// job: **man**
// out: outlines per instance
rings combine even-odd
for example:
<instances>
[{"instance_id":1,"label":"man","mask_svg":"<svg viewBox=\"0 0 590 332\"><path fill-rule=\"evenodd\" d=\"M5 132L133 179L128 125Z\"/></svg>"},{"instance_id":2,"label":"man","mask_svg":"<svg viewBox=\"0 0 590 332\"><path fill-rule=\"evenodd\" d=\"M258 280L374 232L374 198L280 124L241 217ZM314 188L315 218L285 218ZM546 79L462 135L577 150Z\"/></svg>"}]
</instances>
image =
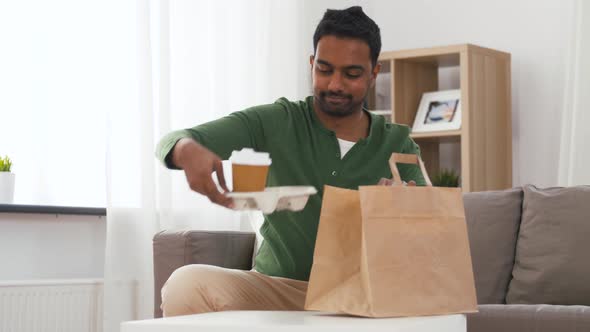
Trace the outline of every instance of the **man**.
<instances>
[{"instance_id":1,"label":"man","mask_svg":"<svg viewBox=\"0 0 590 332\"><path fill-rule=\"evenodd\" d=\"M247 147L270 153L272 160L267 182L267 186L312 185L318 190L318 194L310 197L305 209L299 212L276 212L266 216L261 230L264 240L255 259L255 271L239 271L201 265L189 265L175 271L162 289L162 308L166 316L225 310L302 310L312 262L324 185L355 189L360 185L372 185L391 177L388 160L392 152L419 154L419 148L409 137L409 127L385 123L385 119L363 110L363 103L374 83L380 67L377 61L381 46L379 27L358 6L343 10L328 10L317 27L313 37L314 53L310 58L314 95L295 103L282 98L273 104L254 107L190 129L173 132L162 139L157 149L157 156L169 167L182 169L192 190L207 196L212 202L227 207L232 207L232 201L217 189L210 174L215 171L221 187L227 192L221 160L228 158L232 151ZM424 185L424 179L417 166L399 164L402 179Z\"/></svg>"}]
</instances>

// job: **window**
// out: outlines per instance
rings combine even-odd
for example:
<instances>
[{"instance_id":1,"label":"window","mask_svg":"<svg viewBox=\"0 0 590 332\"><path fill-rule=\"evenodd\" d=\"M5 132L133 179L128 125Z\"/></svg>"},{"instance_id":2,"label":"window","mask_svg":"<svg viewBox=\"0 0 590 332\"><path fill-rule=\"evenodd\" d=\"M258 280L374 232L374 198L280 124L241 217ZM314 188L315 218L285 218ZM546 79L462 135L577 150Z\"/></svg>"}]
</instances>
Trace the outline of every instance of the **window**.
<instances>
[{"instance_id":1,"label":"window","mask_svg":"<svg viewBox=\"0 0 590 332\"><path fill-rule=\"evenodd\" d=\"M136 106L135 95L135 23L131 1L110 1L27 0L23 1L3 1L0 5L0 156L8 155L13 161L13 171L16 175L15 204L81 206L105 206L105 162L107 111Z\"/></svg>"}]
</instances>

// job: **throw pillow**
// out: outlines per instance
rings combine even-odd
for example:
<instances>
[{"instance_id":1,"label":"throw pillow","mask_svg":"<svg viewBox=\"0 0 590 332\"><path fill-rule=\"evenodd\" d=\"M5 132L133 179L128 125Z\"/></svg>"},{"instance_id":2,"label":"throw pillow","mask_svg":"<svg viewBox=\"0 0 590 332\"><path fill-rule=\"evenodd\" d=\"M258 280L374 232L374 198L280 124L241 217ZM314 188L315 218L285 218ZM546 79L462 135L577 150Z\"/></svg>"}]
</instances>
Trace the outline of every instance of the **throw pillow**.
<instances>
[{"instance_id":1,"label":"throw pillow","mask_svg":"<svg viewBox=\"0 0 590 332\"><path fill-rule=\"evenodd\" d=\"M517 245L513 275L507 295L507 304L548 304L571 305L590 305L590 230L590 186L540 189L528 184L524 188L523 215Z\"/></svg>"},{"instance_id":2,"label":"throw pillow","mask_svg":"<svg viewBox=\"0 0 590 332\"><path fill-rule=\"evenodd\" d=\"M478 304L504 304L507 290L513 267L516 243L521 216L522 202L523 193L521 188L502 191L489 191L469 193L464 194L463 198L472 259Z\"/></svg>"}]
</instances>

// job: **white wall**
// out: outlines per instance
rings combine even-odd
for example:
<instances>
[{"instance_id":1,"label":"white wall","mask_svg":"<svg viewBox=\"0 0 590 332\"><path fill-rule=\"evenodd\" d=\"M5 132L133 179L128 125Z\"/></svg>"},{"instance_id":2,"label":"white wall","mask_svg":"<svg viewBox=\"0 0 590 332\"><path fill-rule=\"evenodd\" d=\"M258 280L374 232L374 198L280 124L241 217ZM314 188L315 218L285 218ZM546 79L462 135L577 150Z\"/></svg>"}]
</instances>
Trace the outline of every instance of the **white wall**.
<instances>
[{"instance_id":1,"label":"white wall","mask_svg":"<svg viewBox=\"0 0 590 332\"><path fill-rule=\"evenodd\" d=\"M543 186L557 185L561 119L563 104L567 49L573 26L573 0L486 0L406 1L396 0L392 1L376 0L361 1L307 0L305 8L310 24L310 41L315 26L327 8L345 8L351 5L361 5L369 16L380 26L384 51L469 43L504 51L512 54L513 137L513 175L514 185L531 183Z\"/></svg>"},{"instance_id":2,"label":"white wall","mask_svg":"<svg viewBox=\"0 0 590 332\"><path fill-rule=\"evenodd\" d=\"M106 226L105 217L40 214L22 214L0 213L0 280L95 278L103 278Z\"/></svg>"}]
</instances>

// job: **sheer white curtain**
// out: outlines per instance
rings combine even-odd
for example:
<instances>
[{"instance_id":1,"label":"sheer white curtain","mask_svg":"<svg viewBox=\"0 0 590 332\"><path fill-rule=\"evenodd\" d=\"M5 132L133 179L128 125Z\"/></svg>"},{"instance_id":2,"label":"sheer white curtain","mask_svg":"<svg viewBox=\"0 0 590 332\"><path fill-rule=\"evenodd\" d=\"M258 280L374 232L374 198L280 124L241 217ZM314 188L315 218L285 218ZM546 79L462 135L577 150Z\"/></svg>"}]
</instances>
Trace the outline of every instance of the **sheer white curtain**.
<instances>
[{"instance_id":1,"label":"sheer white curtain","mask_svg":"<svg viewBox=\"0 0 590 332\"><path fill-rule=\"evenodd\" d=\"M256 104L269 103L282 96L299 99L308 93L308 70L306 63L311 47L311 36L303 36L301 25L302 4L297 1L189 1L147 1L137 0L135 30L136 66L130 70L135 77L133 95L135 102L109 114L107 154L107 240L105 271L105 331L117 331L120 321L152 317L153 310L153 275L151 239L158 230L171 228L210 229L250 229L250 220L242 214L214 206L207 199L189 191L183 172L166 170L154 158L154 148L158 139L169 131L192 126Z\"/></svg>"},{"instance_id":2,"label":"sheer white curtain","mask_svg":"<svg viewBox=\"0 0 590 332\"><path fill-rule=\"evenodd\" d=\"M590 88L590 3L582 0L576 0L572 17L572 32L570 42L570 51L568 56L566 77L564 106L562 120L561 143L561 150L559 164L559 184L565 186L590 184L590 150L586 147L590 138L590 96L588 92Z\"/></svg>"},{"instance_id":3,"label":"sheer white curtain","mask_svg":"<svg viewBox=\"0 0 590 332\"><path fill-rule=\"evenodd\" d=\"M128 5L116 0L93 1L83 0L23 0L19 1L0 1L0 156L8 155L12 160L16 181L14 202L20 204L105 207L104 155L105 111L115 104L114 100L123 99L121 93L127 86L124 79L120 79L127 67L126 44L122 43L129 26L125 16Z\"/></svg>"}]
</instances>

